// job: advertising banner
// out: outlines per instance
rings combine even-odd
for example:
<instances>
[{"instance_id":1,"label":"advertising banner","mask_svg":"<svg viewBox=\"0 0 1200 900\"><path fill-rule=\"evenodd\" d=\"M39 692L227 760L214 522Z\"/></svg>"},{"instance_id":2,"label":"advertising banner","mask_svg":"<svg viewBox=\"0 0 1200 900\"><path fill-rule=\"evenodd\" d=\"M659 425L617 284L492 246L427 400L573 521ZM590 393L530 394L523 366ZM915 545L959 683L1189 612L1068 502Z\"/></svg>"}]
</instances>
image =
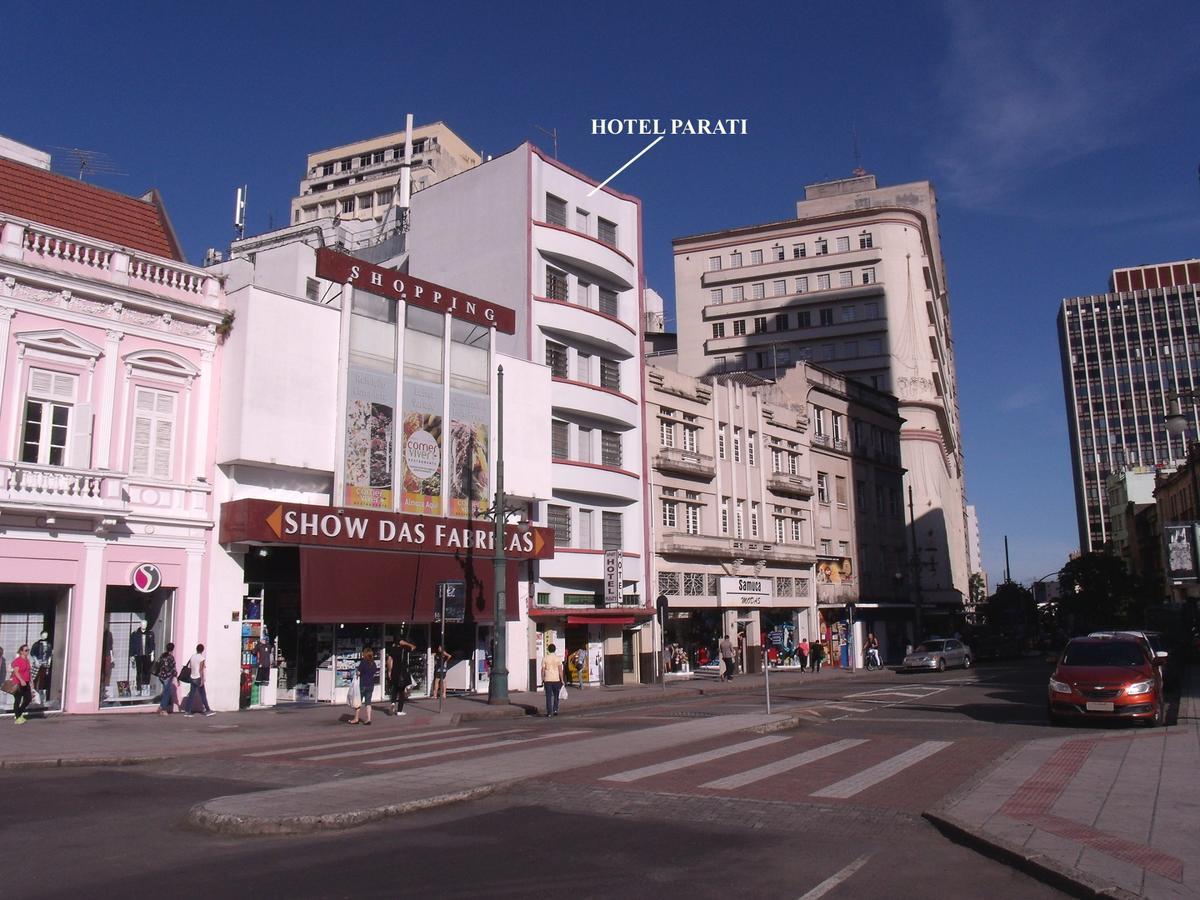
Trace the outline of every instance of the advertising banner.
<instances>
[{"instance_id":1,"label":"advertising banner","mask_svg":"<svg viewBox=\"0 0 1200 900\"><path fill-rule=\"evenodd\" d=\"M490 506L489 499L490 494L488 428L490 416L490 401L488 395L451 388L449 401L451 421L449 515L453 517L474 517Z\"/></svg>"},{"instance_id":2,"label":"advertising banner","mask_svg":"<svg viewBox=\"0 0 1200 900\"><path fill-rule=\"evenodd\" d=\"M722 607L773 607L773 582L770 578L754 576L747 577L737 576L723 576L719 578L720 601Z\"/></svg>"},{"instance_id":3,"label":"advertising banner","mask_svg":"<svg viewBox=\"0 0 1200 900\"><path fill-rule=\"evenodd\" d=\"M395 377L390 374L350 366L347 377L346 442L344 467L345 477L345 505L354 507L391 510L393 506L393 485Z\"/></svg>"},{"instance_id":4,"label":"advertising banner","mask_svg":"<svg viewBox=\"0 0 1200 900\"><path fill-rule=\"evenodd\" d=\"M1163 529L1166 551L1168 577L1173 581L1197 580L1196 527L1194 523L1165 525Z\"/></svg>"},{"instance_id":5,"label":"advertising banner","mask_svg":"<svg viewBox=\"0 0 1200 900\"><path fill-rule=\"evenodd\" d=\"M412 379L404 379L403 416L401 432L402 482L401 512L438 516L442 515L442 386Z\"/></svg>"}]
</instances>

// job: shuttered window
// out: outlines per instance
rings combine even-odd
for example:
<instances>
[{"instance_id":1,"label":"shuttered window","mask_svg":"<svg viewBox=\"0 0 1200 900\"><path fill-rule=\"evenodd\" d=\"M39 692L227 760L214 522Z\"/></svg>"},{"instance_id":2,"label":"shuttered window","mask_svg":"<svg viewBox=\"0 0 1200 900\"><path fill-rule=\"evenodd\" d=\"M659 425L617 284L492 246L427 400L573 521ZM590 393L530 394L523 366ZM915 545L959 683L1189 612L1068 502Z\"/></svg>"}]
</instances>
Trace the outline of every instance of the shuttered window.
<instances>
[{"instance_id":1,"label":"shuttered window","mask_svg":"<svg viewBox=\"0 0 1200 900\"><path fill-rule=\"evenodd\" d=\"M602 218L598 218L597 223L597 227L598 231L597 236L600 241L615 248L617 245L617 224Z\"/></svg>"},{"instance_id":2,"label":"shuttered window","mask_svg":"<svg viewBox=\"0 0 1200 900\"><path fill-rule=\"evenodd\" d=\"M621 437L617 432L601 431L602 463L607 466L620 467L622 463L622 444Z\"/></svg>"},{"instance_id":3,"label":"shuttered window","mask_svg":"<svg viewBox=\"0 0 1200 900\"><path fill-rule=\"evenodd\" d=\"M604 550L622 550L623 535L622 526L622 513L605 511L602 514L602 541Z\"/></svg>"},{"instance_id":4,"label":"shuttered window","mask_svg":"<svg viewBox=\"0 0 1200 900\"><path fill-rule=\"evenodd\" d=\"M555 505L547 505L547 525L553 529L555 537L555 545L559 547L571 547L571 532L570 507Z\"/></svg>"},{"instance_id":5,"label":"shuttered window","mask_svg":"<svg viewBox=\"0 0 1200 900\"><path fill-rule=\"evenodd\" d=\"M552 420L552 458L558 460L565 460L569 458L569 426L567 422L559 420Z\"/></svg>"},{"instance_id":6,"label":"shuttered window","mask_svg":"<svg viewBox=\"0 0 1200 900\"><path fill-rule=\"evenodd\" d=\"M145 388L136 388L132 447L130 469L132 475L164 480L170 480L172 473L172 455L177 399L177 394Z\"/></svg>"},{"instance_id":7,"label":"shuttered window","mask_svg":"<svg viewBox=\"0 0 1200 900\"><path fill-rule=\"evenodd\" d=\"M604 288L599 288L599 311L604 314L615 317L618 317L618 296L617 292Z\"/></svg>"},{"instance_id":8,"label":"shuttered window","mask_svg":"<svg viewBox=\"0 0 1200 900\"><path fill-rule=\"evenodd\" d=\"M546 273L546 294L547 298L558 300L566 302L568 299L568 277L566 273L547 266Z\"/></svg>"},{"instance_id":9,"label":"shuttered window","mask_svg":"<svg viewBox=\"0 0 1200 900\"><path fill-rule=\"evenodd\" d=\"M550 341L546 341L545 359L546 365L550 367L554 377L564 378L568 377L568 361L567 348L563 345Z\"/></svg>"},{"instance_id":10,"label":"shuttered window","mask_svg":"<svg viewBox=\"0 0 1200 900\"><path fill-rule=\"evenodd\" d=\"M565 201L548 193L546 196L546 221L550 224L566 227L567 221L567 205Z\"/></svg>"},{"instance_id":11,"label":"shuttered window","mask_svg":"<svg viewBox=\"0 0 1200 900\"><path fill-rule=\"evenodd\" d=\"M618 361L604 358L601 358L600 386L619 391L621 387L620 368Z\"/></svg>"}]
</instances>

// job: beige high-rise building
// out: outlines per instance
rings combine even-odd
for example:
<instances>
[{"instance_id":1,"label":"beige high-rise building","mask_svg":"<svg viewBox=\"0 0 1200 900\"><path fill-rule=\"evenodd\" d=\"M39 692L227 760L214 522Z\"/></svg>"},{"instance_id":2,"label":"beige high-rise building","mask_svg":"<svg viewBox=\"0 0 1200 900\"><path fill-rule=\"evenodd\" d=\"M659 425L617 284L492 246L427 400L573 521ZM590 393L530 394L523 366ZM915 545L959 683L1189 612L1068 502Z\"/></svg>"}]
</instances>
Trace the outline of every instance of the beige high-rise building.
<instances>
[{"instance_id":1,"label":"beige high-rise building","mask_svg":"<svg viewBox=\"0 0 1200 900\"><path fill-rule=\"evenodd\" d=\"M299 195L291 200L291 223L296 224L335 216L350 219L382 221L387 211L398 199L406 131L396 132L307 154L306 174L300 183ZM478 165L482 158L443 122L413 128L412 191L417 191Z\"/></svg>"},{"instance_id":2,"label":"beige high-rise building","mask_svg":"<svg viewBox=\"0 0 1200 900\"><path fill-rule=\"evenodd\" d=\"M914 595L931 612L956 608L968 593L969 574L963 467L955 363L944 265L940 248L935 191L927 180L880 188L873 174L809 185L793 219L678 238L674 242L680 371L698 375L742 370L773 379L798 360L809 360L895 396L900 400L902 461L913 498L915 548L910 540L908 567Z\"/></svg>"}]
</instances>

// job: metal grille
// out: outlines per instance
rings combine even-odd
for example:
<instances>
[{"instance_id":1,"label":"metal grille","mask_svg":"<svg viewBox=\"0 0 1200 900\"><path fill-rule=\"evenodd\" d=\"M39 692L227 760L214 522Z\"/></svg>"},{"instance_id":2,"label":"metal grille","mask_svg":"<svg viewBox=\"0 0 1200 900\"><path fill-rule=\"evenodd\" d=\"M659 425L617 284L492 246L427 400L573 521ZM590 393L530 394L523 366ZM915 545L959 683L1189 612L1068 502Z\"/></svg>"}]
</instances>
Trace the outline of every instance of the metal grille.
<instances>
[{"instance_id":1,"label":"metal grille","mask_svg":"<svg viewBox=\"0 0 1200 900\"><path fill-rule=\"evenodd\" d=\"M568 374L568 359L566 347L548 340L546 344L545 361L546 365L550 367L554 377L566 378Z\"/></svg>"},{"instance_id":2,"label":"metal grille","mask_svg":"<svg viewBox=\"0 0 1200 900\"><path fill-rule=\"evenodd\" d=\"M546 221L550 224L566 227L567 221L567 206L565 201L557 197L548 194L546 197Z\"/></svg>"},{"instance_id":3,"label":"metal grille","mask_svg":"<svg viewBox=\"0 0 1200 900\"><path fill-rule=\"evenodd\" d=\"M552 459L565 460L569 458L569 427L567 422L556 420L552 422Z\"/></svg>"},{"instance_id":4,"label":"metal grille","mask_svg":"<svg viewBox=\"0 0 1200 900\"><path fill-rule=\"evenodd\" d=\"M559 300L564 302L568 300L568 278L565 272L548 267L546 271L546 296L551 299Z\"/></svg>"},{"instance_id":5,"label":"metal grille","mask_svg":"<svg viewBox=\"0 0 1200 900\"><path fill-rule=\"evenodd\" d=\"M616 224L607 220L602 218L598 218L598 232L597 236L600 241L615 248L617 245L617 228Z\"/></svg>"},{"instance_id":6,"label":"metal grille","mask_svg":"<svg viewBox=\"0 0 1200 900\"><path fill-rule=\"evenodd\" d=\"M604 288L599 288L599 308L600 312L610 316L618 317L618 296L617 292Z\"/></svg>"},{"instance_id":7,"label":"metal grille","mask_svg":"<svg viewBox=\"0 0 1200 900\"><path fill-rule=\"evenodd\" d=\"M600 367L601 371L600 376L600 380L601 386L610 389L619 391L621 387L620 369L619 364L614 360L602 358Z\"/></svg>"},{"instance_id":8,"label":"metal grille","mask_svg":"<svg viewBox=\"0 0 1200 900\"><path fill-rule=\"evenodd\" d=\"M660 572L658 575L658 589L660 593L670 596L679 596L680 590L679 573L669 572Z\"/></svg>"},{"instance_id":9,"label":"metal grille","mask_svg":"<svg viewBox=\"0 0 1200 900\"><path fill-rule=\"evenodd\" d=\"M684 573L684 594L688 596L700 596L704 594L705 578L704 573Z\"/></svg>"},{"instance_id":10,"label":"metal grille","mask_svg":"<svg viewBox=\"0 0 1200 900\"><path fill-rule=\"evenodd\" d=\"M623 541L622 522L621 513L605 511L602 515L602 541L604 550L621 550Z\"/></svg>"},{"instance_id":11,"label":"metal grille","mask_svg":"<svg viewBox=\"0 0 1200 900\"><path fill-rule=\"evenodd\" d=\"M571 534L570 511L569 507L554 505L547 505L547 525L554 530L556 546L567 547L571 546Z\"/></svg>"},{"instance_id":12,"label":"metal grille","mask_svg":"<svg viewBox=\"0 0 1200 900\"><path fill-rule=\"evenodd\" d=\"M622 463L622 443L620 434L604 431L601 434L602 464L609 466L620 467Z\"/></svg>"}]
</instances>

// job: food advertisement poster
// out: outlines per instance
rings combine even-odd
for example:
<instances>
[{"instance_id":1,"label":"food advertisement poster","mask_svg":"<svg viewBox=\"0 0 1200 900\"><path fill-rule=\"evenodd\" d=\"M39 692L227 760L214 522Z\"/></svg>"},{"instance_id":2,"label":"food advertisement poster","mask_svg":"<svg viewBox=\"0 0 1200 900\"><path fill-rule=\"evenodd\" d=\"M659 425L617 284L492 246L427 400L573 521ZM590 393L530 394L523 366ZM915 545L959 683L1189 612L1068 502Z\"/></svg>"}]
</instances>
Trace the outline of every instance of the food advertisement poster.
<instances>
[{"instance_id":1,"label":"food advertisement poster","mask_svg":"<svg viewBox=\"0 0 1200 900\"><path fill-rule=\"evenodd\" d=\"M348 372L346 427L345 504L354 507L393 510L393 470L394 448L395 380L393 375L351 367Z\"/></svg>"},{"instance_id":2,"label":"food advertisement poster","mask_svg":"<svg viewBox=\"0 0 1200 900\"><path fill-rule=\"evenodd\" d=\"M489 506L489 461L488 424L490 416L490 404L488 395L452 389L450 393L450 413L451 423L449 515L453 517L474 517Z\"/></svg>"},{"instance_id":3,"label":"food advertisement poster","mask_svg":"<svg viewBox=\"0 0 1200 900\"><path fill-rule=\"evenodd\" d=\"M401 512L440 516L442 512L442 402L443 386L405 378L401 435L402 473L403 477Z\"/></svg>"}]
</instances>

